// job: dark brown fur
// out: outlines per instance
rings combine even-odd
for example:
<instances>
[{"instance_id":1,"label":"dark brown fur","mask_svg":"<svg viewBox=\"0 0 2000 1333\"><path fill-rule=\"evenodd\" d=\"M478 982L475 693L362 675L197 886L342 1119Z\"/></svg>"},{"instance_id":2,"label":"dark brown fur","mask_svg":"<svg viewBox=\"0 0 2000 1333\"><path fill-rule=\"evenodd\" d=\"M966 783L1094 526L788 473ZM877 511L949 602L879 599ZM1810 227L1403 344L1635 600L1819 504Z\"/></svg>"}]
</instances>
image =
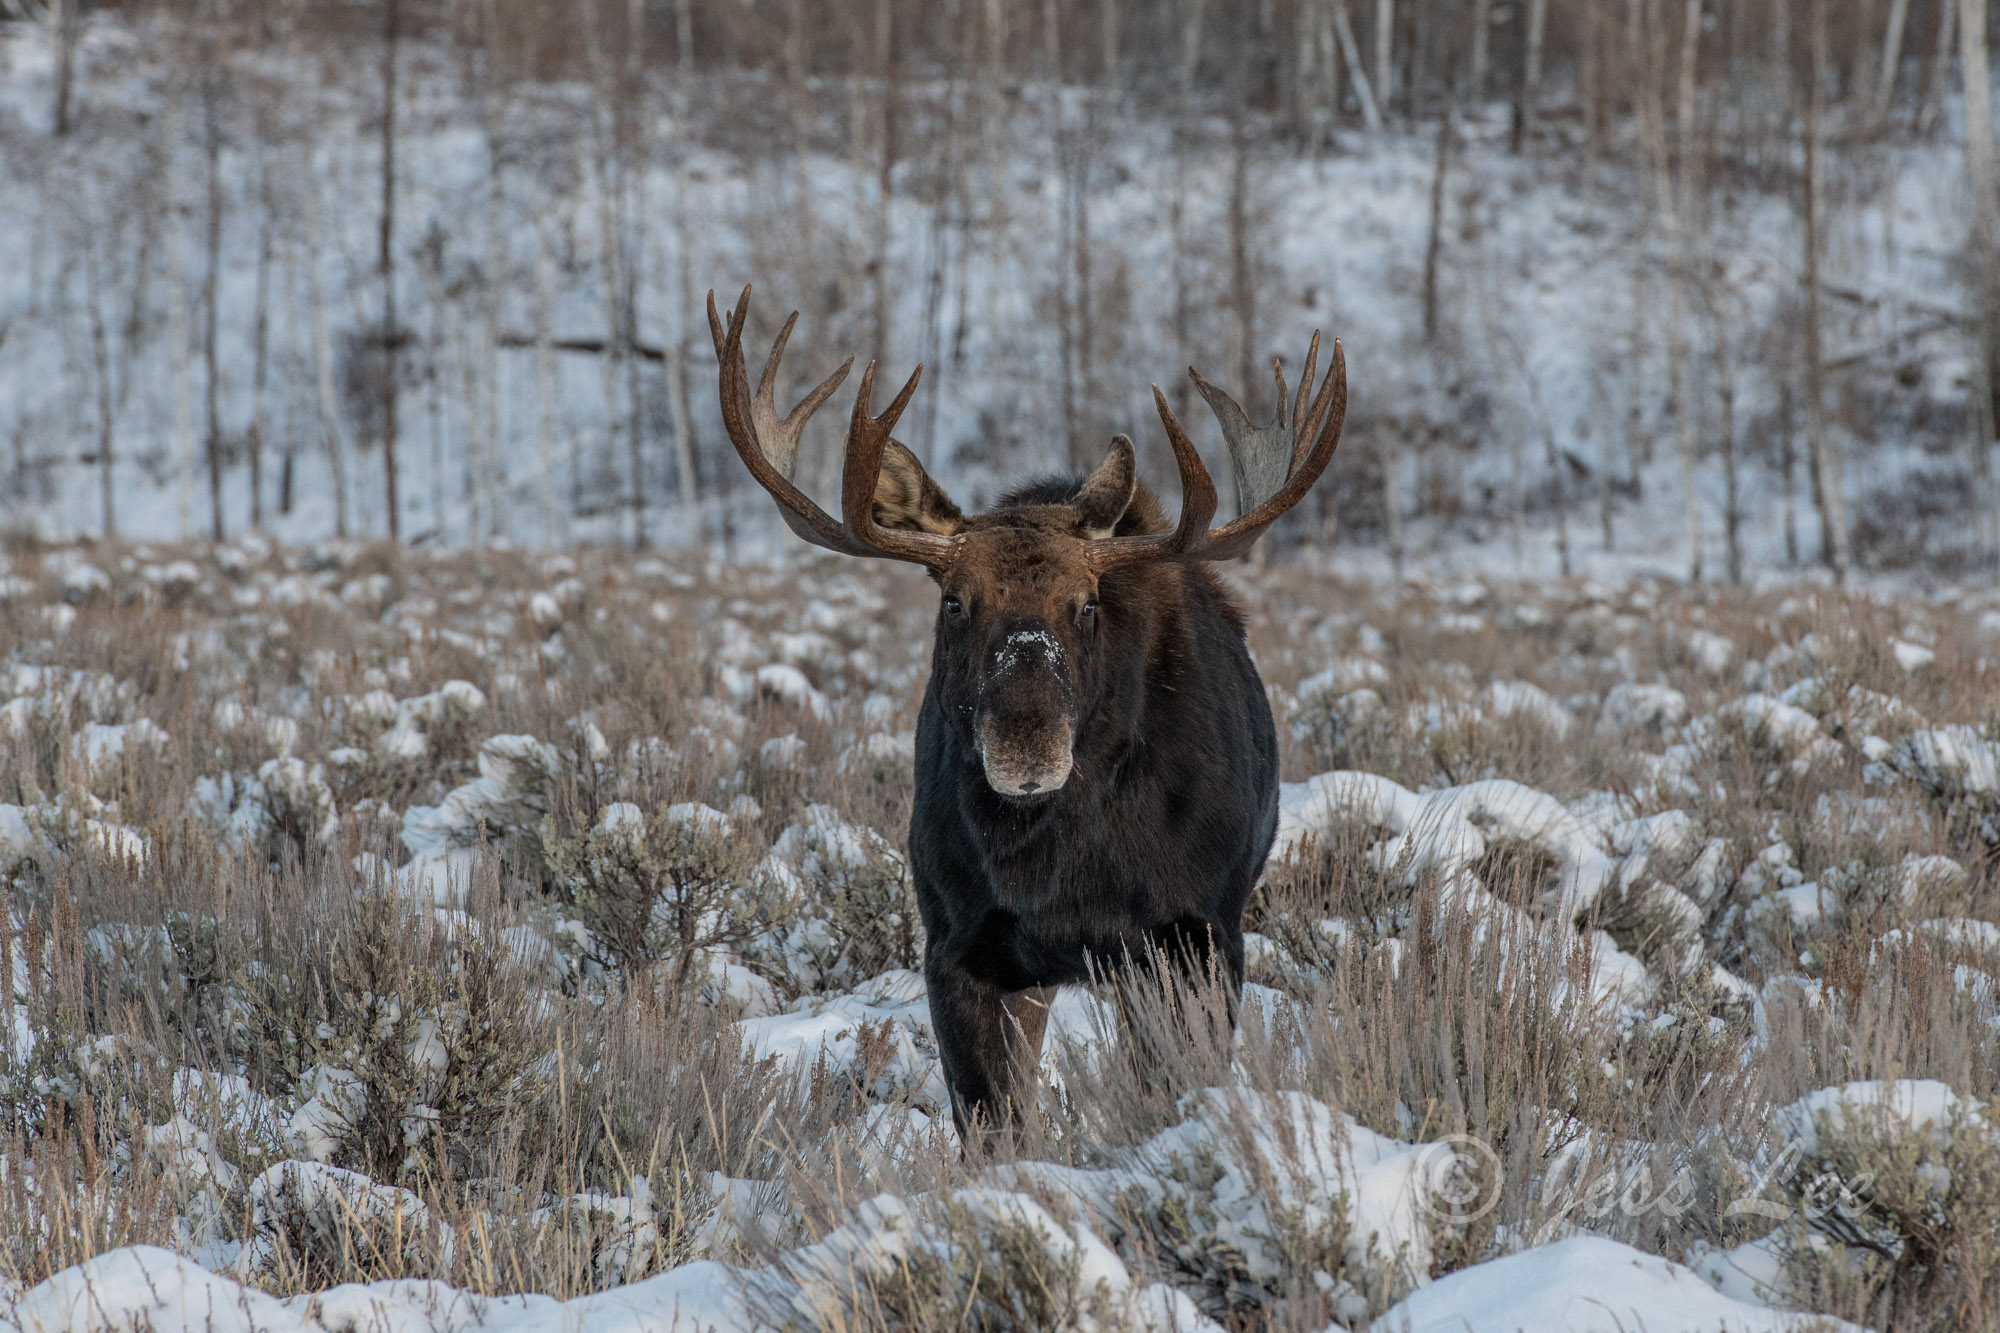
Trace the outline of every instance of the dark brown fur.
<instances>
[{"instance_id":1,"label":"dark brown fur","mask_svg":"<svg viewBox=\"0 0 2000 1333\"><path fill-rule=\"evenodd\" d=\"M1276 822L1277 747L1265 693L1247 654L1242 615L1207 566L1178 562L1125 566L1097 575L1086 556L1084 531L1099 531L1074 500L1098 480L1041 482L1016 492L989 514L958 519L947 530L965 535L958 560L934 573L942 591L932 675L918 720L916 798L910 833L912 867L927 934L926 968L933 1019L962 1135L1022 1116L1051 988L1161 958L1196 971L1217 963L1233 1001L1242 984L1241 912L1271 844ZM995 787L993 751L1012 746L1027 769L1063 740L1070 771L1058 789L1009 794ZM1155 497L1134 487L1116 522L1117 535L1164 531L1168 525ZM1044 635L1058 647L995 677L1009 642L1039 642ZM878 520L914 524L926 516L881 511Z\"/></svg>"}]
</instances>

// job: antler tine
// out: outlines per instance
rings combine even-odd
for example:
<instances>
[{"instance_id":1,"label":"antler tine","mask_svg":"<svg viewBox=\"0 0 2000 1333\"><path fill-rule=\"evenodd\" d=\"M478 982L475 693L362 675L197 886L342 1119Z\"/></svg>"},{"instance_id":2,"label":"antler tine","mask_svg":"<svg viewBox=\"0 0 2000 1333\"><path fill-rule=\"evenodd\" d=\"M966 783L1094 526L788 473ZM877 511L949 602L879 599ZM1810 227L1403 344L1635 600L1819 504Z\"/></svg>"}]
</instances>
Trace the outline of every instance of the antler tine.
<instances>
[{"instance_id":1,"label":"antler tine","mask_svg":"<svg viewBox=\"0 0 2000 1333\"><path fill-rule=\"evenodd\" d=\"M848 534L875 554L938 568L949 562L961 544L958 538L935 533L882 528L875 522L874 509L883 453L894 427L915 392L923 371L921 362L880 416L869 415L876 365L872 360L864 370L851 418L843 467L842 508Z\"/></svg>"},{"instance_id":2,"label":"antler tine","mask_svg":"<svg viewBox=\"0 0 2000 1333\"><path fill-rule=\"evenodd\" d=\"M1289 471L1296 471L1313 433L1304 422L1306 404L1316 376L1320 334L1316 329L1310 341L1301 379L1292 407L1290 418L1294 434L1294 442ZM1283 406L1283 396L1281 392L1281 411Z\"/></svg>"},{"instance_id":3,"label":"antler tine","mask_svg":"<svg viewBox=\"0 0 2000 1333\"><path fill-rule=\"evenodd\" d=\"M1182 494L1180 516L1174 533L1102 538L1090 543L1090 557L1099 572L1127 564L1203 556L1210 536L1209 525L1219 503L1214 482L1198 452L1156 383L1153 388L1157 410L1175 456Z\"/></svg>"},{"instance_id":4,"label":"antler tine","mask_svg":"<svg viewBox=\"0 0 2000 1333\"><path fill-rule=\"evenodd\" d=\"M1254 447L1263 443L1266 452L1252 457L1281 466L1295 457L1298 461L1263 500L1228 525L1211 531L1207 526L1217 508L1214 484L1194 447L1157 385L1153 388L1156 406L1174 451L1183 489L1182 515L1174 533L1107 538L1091 543L1091 558L1100 571L1126 564L1177 559L1225 560L1245 554L1276 519L1298 502L1324 472L1337 446L1344 421L1346 390L1344 352L1336 338L1327 374L1309 408L1305 405L1317 368L1318 334L1307 353L1305 372L1287 420L1282 366L1273 366L1280 383L1280 421L1269 428L1251 428L1236 402L1191 371L1196 383L1215 410L1234 454L1240 457L1239 441Z\"/></svg>"},{"instance_id":5,"label":"antler tine","mask_svg":"<svg viewBox=\"0 0 2000 1333\"><path fill-rule=\"evenodd\" d=\"M1202 555L1211 559L1228 559L1245 553L1274 521L1298 502L1323 473L1337 447L1344 421L1347 398L1344 353L1340 340L1336 338L1325 379L1308 414L1300 440L1312 440L1310 450L1280 488L1249 513L1210 534Z\"/></svg>"},{"instance_id":6,"label":"antler tine","mask_svg":"<svg viewBox=\"0 0 2000 1333\"><path fill-rule=\"evenodd\" d=\"M757 395L750 394L742 342L751 288L746 285L725 327L718 315L713 290L708 295L708 315L720 365L720 400L725 427L735 449L752 475L778 502L781 516L794 533L811 543L847 555L873 555L793 483L799 439L807 420L841 382L851 365L852 358L806 396L788 417L778 419L774 402L777 365L797 314L787 321L761 376Z\"/></svg>"}]
</instances>

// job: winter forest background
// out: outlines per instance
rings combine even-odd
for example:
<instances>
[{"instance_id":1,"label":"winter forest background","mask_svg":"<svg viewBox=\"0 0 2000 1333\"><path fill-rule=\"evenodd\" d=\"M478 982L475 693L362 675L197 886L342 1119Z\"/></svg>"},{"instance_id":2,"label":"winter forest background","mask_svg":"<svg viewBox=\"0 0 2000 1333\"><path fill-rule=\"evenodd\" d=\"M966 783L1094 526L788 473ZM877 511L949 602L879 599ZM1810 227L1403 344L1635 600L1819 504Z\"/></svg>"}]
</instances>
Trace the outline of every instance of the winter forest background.
<instances>
[{"instance_id":1,"label":"winter forest background","mask_svg":"<svg viewBox=\"0 0 2000 1333\"><path fill-rule=\"evenodd\" d=\"M928 372L903 434L962 501L1031 471L1092 463L1113 431L1133 432L1153 482L1174 492L1146 386L1157 379L1188 409L1190 362L1267 410L1269 358L1296 364L1314 327L1346 340L1354 402L1335 471L1274 547L1331 536L1398 561L1471 551L1531 574L1609 567L1739 579L1811 566L1958 575L1995 559L1993 179L1986 7L1980 0L863 0L600 0L557 6L525 0L233 0L95 5L79 0L0 0L0 463L5 523L47 537L349 536L421 543L761 543L782 532L721 434L702 297L755 280L757 339L794 305L804 313L786 373L801 386L851 352ZM816 428L803 466L824 495L838 466L838 409Z\"/></svg>"}]
</instances>

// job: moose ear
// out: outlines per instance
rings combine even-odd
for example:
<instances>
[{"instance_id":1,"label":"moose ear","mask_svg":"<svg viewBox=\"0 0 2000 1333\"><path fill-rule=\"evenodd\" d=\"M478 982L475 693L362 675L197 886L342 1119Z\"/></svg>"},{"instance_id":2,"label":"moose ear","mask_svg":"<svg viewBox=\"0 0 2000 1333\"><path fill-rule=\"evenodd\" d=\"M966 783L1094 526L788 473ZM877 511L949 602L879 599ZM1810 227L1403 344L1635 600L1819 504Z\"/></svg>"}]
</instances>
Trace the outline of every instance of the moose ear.
<instances>
[{"instance_id":1,"label":"moose ear","mask_svg":"<svg viewBox=\"0 0 2000 1333\"><path fill-rule=\"evenodd\" d=\"M1104 460L1079 490L1071 503L1078 515L1079 535L1090 541L1112 535L1132 501L1136 482L1136 466L1133 445L1129 438L1121 434L1113 438Z\"/></svg>"},{"instance_id":2,"label":"moose ear","mask_svg":"<svg viewBox=\"0 0 2000 1333\"><path fill-rule=\"evenodd\" d=\"M874 520L881 527L925 532L949 536L960 532L964 525L961 511L927 474L911 451L892 439L885 446L874 494Z\"/></svg>"}]
</instances>

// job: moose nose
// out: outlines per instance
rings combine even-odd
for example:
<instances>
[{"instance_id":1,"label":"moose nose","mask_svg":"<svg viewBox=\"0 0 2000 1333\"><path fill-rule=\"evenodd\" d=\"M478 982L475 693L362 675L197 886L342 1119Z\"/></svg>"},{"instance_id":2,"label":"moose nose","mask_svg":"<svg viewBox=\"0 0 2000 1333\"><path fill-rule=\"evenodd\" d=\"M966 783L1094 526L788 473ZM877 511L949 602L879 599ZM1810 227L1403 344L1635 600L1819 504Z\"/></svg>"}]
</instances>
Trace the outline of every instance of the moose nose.
<instances>
[{"instance_id":1,"label":"moose nose","mask_svg":"<svg viewBox=\"0 0 2000 1333\"><path fill-rule=\"evenodd\" d=\"M1062 644L1043 621L1029 620L1010 623L994 635L980 691L975 724L976 744L990 787L1007 796L1043 795L1064 787L1073 765L1072 696Z\"/></svg>"},{"instance_id":2,"label":"moose nose","mask_svg":"<svg viewBox=\"0 0 2000 1333\"><path fill-rule=\"evenodd\" d=\"M1024 669L1060 668L1063 660L1063 647L1043 620L1028 620L1014 623L1000 628L996 631L989 655L989 675L996 679Z\"/></svg>"}]
</instances>

